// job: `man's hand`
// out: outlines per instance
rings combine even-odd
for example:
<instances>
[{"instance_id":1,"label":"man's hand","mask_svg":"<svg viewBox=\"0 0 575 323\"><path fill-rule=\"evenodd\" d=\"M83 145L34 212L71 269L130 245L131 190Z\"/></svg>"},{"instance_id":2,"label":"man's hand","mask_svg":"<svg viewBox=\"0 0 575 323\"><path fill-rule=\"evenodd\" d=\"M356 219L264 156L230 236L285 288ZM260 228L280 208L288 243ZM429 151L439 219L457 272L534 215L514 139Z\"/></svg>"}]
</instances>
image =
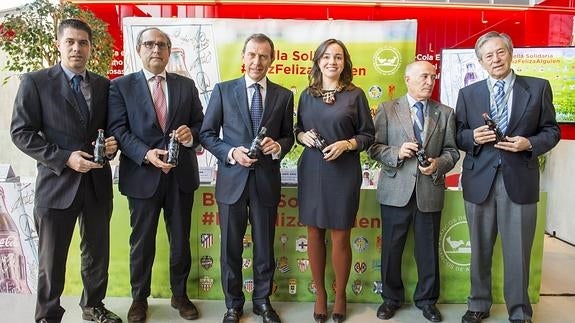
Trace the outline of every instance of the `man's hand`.
<instances>
[{"instance_id":1,"label":"man's hand","mask_svg":"<svg viewBox=\"0 0 575 323\"><path fill-rule=\"evenodd\" d=\"M157 149L152 149L147 152L146 155L148 162L158 168L164 169L173 168L174 166L170 164L164 162L162 156L167 155L168 152L165 150L159 149L155 148Z\"/></svg>"},{"instance_id":2,"label":"man's hand","mask_svg":"<svg viewBox=\"0 0 575 323\"><path fill-rule=\"evenodd\" d=\"M494 147L500 149L511 152L519 152L528 150L531 148L531 144L529 140L527 138L520 136L515 136L513 137L506 137L506 141L501 141L497 143Z\"/></svg>"},{"instance_id":3,"label":"man's hand","mask_svg":"<svg viewBox=\"0 0 575 323\"><path fill-rule=\"evenodd\" d=\"M398 154L398 158L401 160L413 158L418 150L418 144L415 142L407 142L403 143L399 150Z\"/></svg>"},{"instance_id":4,"label":"man's hand","mask_svg":"<svg viewBox=\"0 0 575 323\"><path fill-rule=\"evenodd\" d=\"M115 138L115 137L112 136L105 139L105 155L107 156L111 156L115 154L117 152L118 148L118 144Z\"/></svg>"},{"instance_id":5,"label":"man's hand","mask_svg":"<svg viewBox=\"0 0 575 323\"><path fill-rule=\"evenodd\" d=\"M252 164L258 161L258 159L252 159L247 156L249 149L246 148L242 146L235 148L232 153L232 158L238 163L242 166L247 167L252 167Z\"/></svg>"},{"instance_id":6,"label":"man's hand","mask_svg":"<svg viewBox=\"0 0 575 323\"><path fill-rule=\"evenodd\" d=\"M431 175L437 170L437 164L436 159L432 158L429 158L426 160L430 162L430 165L427 167L423 167L420 165L417 166L422 174L430 176Z\"/></svg>"},{"instance_id":7,"label":"man's hand","mask_svg":"<svg viewBox=\"0 0 575 323\"><path fill-rule=\"evenodd\" d=\"M182 125L176 129L176 139L177 139L179 143L186 145L187 144L193 139L191 130L190 129L187 125Z\"/></svg>"},{"instance_id":8,"label":"man's hand","mask_svg":"<svg viewBox=\"0 0 575 323\"><path fill-rule=\"evenodd\" d=\"M473 130L473 139L476 144L480 145L491 142L496 141L496 138L495 131L489 129L488 125L483 125Z\"/></svg>"},{"instance_id":9,"label":"man's hand","mask_svg":"<svg viewBox=\"0 0 575 323\"><path fill-rule=\"evenodd\" d=\"M275 141L271 138L269 137L265 137L261 142L261 150L264 155L277 154L281 151L281 147L280 144Z\"/></svg>"},{"instance_id":10,"label":"man's hand","mask_svg":"<svg viewBox=\"0 0 575 323\"><path fill-rule=\"evenodd\" d=\"M85 152L81 151L74 151L70 156L66 164L69 168L81 173L86 173L92 169L98 168L102 168L102 166L88 159L93 159L93 156Z\"/></svg>"}]
</instances>

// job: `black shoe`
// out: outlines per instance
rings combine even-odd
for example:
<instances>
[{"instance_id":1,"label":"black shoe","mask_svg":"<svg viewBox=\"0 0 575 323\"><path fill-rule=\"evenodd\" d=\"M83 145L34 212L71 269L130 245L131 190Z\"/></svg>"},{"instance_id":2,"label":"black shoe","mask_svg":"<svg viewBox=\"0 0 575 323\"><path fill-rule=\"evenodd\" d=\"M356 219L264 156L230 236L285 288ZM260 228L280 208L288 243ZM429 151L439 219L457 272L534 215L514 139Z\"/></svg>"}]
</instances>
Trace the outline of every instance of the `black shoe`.
<instances>
[{"instance_id":1,"label":"black shoe","mask_svg":"<svg viewBox=\"0 0 575 323\"><path fill-rule=\"evenodd\" d=\"M314 322L319 323L323 323L327 322L327 314L319 314L314 312L313 314Z\"/></svg>"},{"instance_id":2,"label":"black shoe","mask_svg":"<svg viewBox=\"0 0 575 323\"><path fill-rule=\"evenodd\" d=\"M532 323L532 320L528 319L510 319L510 322L513 323Z\"/></svg>"},{"instance_id":3,"label":"black shoe","mask_svg":"<svg viewBox=\"0 0 575 323\"><path fill-rule=\"evenodd\" d=\"M271 305L266 303L267 304L258 305L254 305L253 309L253 313L262 317L264 323L281 323L281 321L278 315L272 307Z\"/></svg>"},{"instance_id":4,"label":"black shoe","mask_svg":"<svg viewBox=\"0 0 575 323\"><path fill-rule=\"evenodd\" d=\"M223 323L239 323L240 318L243 314L243 309L239 308L240 309L235 308L232 308L228 309L224 316L223 321Z\"/></svg>"},{"instance_id":5,"label":"black shoe","mask_svg":"<svg viewBox=\"0 0 575 323\"><path fill-rule=\"evenodd\" d=\"M462 323L480 323L483 319L488 318L490 314L489 311L485 312L476 312L468 310L464 315L462 318Z\"/></svg>"},{"instance_id":6,"label":"black shoe","mask_svg":"<svg viewBox=\"0 0 575 323\"><path fill-rule=\"evenodd\" d=\"M195 305L189 300L187 296L183 296L177 297L173 296L171 299L171 306L179 311L181 317L187 320L194 320L199 318L199 313Z\"/></svg>"},{"instance_id":7,"label":"black shoe","mask_svg":"<svg viewBox=\"0 0 575 323\"><path fill-rule=\"evenodd\" d=\"M38 319L37 323L49 323L47 319L45 318L43 318L39 320Z\"/></svg>"},{"instance_id":8,"label":"black shoe","mask_svg":"<svg viewBox=\"0 0 575 323\"><path fill-rule=\"evenodd\" d=\"M146 318L146 313L148 306L147 300L133 300L133 301L130 307L127 315L128 321L130 323L140 323L145 322Z\"/></svg>"},{"instance_id":9,"label":"black shoe","mask_svg":"<svg viewBox=\"0 0 575 323\"><path fill-rule=\"evenodd\" d=\"M121 323L122 319L112 312L107 309L103 306L91 307L84 307L82 310L82 316L83 320L92 321L99 323Z\"/></svg>"},{"instance_id":10,"label":"black shoe","mask_svg":"<svg viewBox=\"0 0 575 323\"><path fill-rule=\"evenodd\" d=\"M422 311L423 316L428 320L432 322L441 322L442 320L442 316L435 304L428 304L420 307Z\"/></svg>"},{"instance_id":11,"label":"black shoe","mask_svg":"<svg viewBox=\"0 0 575 323\"><path fill-rule=\"evenodd\" d=\"M378 318L383 320L387 320L393 317L395 313L400 306L397 305L390 302L383 302L379 307L377 311L377 316Z\"/></svg>"},{"instance_id":12,"label":"black shoe","mask_svg":"<svg viewBox=\"0 0 575 323\"><path fill-rule=\"evenodd\" d=\"M339 323L345 321L346 317L346 315L345 314L337 313L333 313L332 315L332 319L335 323Z\"/></svg>"}]
</instances>

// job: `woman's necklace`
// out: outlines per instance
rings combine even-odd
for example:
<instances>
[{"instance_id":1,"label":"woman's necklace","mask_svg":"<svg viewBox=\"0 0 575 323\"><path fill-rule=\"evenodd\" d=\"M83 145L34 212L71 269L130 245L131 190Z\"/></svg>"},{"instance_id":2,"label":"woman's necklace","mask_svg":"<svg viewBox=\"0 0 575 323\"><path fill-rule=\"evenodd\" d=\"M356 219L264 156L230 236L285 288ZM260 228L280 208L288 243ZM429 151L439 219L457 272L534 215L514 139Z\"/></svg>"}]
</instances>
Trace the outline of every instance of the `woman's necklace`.
<instances>
[{"instance_id":1,"label":"woman's necklace","mask_svg":"<svg viewBox=\"0 0 575 323\"><path fill-rule=\"evenodd\" d=\"M333 105L335 103L336 99L336 98L335 94L339 92L343 89L343 86L342 85L338 85L335 89L329 90L322 90L321 92L323 100L323 102L329 105Z\"/></svg>"}]
</instances>

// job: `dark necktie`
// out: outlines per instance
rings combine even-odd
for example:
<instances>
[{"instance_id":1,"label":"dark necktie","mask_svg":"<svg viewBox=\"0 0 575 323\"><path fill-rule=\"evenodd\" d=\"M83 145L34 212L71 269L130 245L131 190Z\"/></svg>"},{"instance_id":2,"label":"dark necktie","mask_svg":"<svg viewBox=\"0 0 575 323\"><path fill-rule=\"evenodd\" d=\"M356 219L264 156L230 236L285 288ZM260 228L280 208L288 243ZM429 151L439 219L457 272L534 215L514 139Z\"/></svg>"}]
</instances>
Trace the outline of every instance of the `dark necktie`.
<instances>
[{"instance_id":1,"label":"dark necktie","mask_svg":"<svg viewBox=\"0 0 575 323\"><path fill-rule=\"evenodd\" d=\"M492 115L492 119L497 120L498 126L502 133L505 133L508 122L508 118L507 114L508 114L507 104L505 101L505 90L504 92L505 81L501 80L497 80L494 87L495 95L495 105L496 111L489 111Z\"/></svg>"},{"instance_id":2,"label":"dark necktie","mask_svg":"<svg viewBox=\"0 0 575 323\"><path fill-rule=\"evenodd\" d=\"M255 137L258 132L259 127L262 119L263 111L263 107L262 98L260 90L260 86L257 82L250 86L254 88L254 93L252 97L251 107L250 112L251 113L252 129Z\"/></svg>"},{"instance_id":3,"label":"dark necktie","mask_svg":"<svg viewBox=\"0 0 575 323\"><path fill-rule=\"evenodd\" d=\"M166 127L167 113L167 109L166 98L163 90L161 84L163 77L158 75L155 78L155 82L153 91L152 96L154 104L154 107L159 124L163 132L165 132Z\"/></svg>"},{"instance_id":4,"label":"dark necktie","mask_svg":"<svg viewBox=\"0 0 575 323\"><path fill-rule=\"evenodd\" d=\"M81 90L81 81L83 80L83 76L81 75L76 75L71 79L72 87L73 91L81 113L83 118L87 121L89 118L90 114L88 105L83 94Z\"/></svg>"},{"instance_id":5,"label":"dark necktie","mask_svg":"<svg viewBox=\"0 0 575 323\"><path fill-rule=\"evenodd\" d=\"M422 102L419 101L414 104L414 106L416 109L416 119L414 119L413 127L416 138L420 144L423 144L422 138L422 134L424 125L424 116L423 111L424 107Z\"/></svg>"}]
</instances>

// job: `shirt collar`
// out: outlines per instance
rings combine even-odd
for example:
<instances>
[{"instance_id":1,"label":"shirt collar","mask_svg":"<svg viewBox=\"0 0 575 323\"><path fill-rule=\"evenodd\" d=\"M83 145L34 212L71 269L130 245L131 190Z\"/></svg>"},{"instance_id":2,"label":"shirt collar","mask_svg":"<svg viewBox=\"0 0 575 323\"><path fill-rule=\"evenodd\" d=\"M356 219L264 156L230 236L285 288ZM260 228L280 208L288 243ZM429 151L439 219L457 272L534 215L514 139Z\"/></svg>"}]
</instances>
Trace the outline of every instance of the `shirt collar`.
<instances>
[{"instance_id":1,"label":"shirt collar","mask_svg":"<svg viewBox=\"0 0 575 323\"><path fill-rule=\"evenodd\" d=\"M70 70L61 64L60 64L66 76L69 81L76 75L80 75L82 76L84 81L87 82L88 82L87 73L85 69L83 72L78 74Z\"/></svg>"},{"instance_id":2,"label":"shirt collar","mask_svg":"<svg viewBox=\"0 0 575 323\"><path fill-rule=\"evenodd\" d=\"M156 76L156 75L145 69L142 69L143 72L145 76L146 80L148 80L148 81L152 78ZM162 76L164 79L165 80L166 80L166 76L167 74L165 70L161 73L157 74L158 75Z\"/></svg>"},{"instance_id":3,"label":"shirt collar","mask_svg":"<svg viewBox=\"0 0 575 323\"><path fill-rule=\"evenodd\" d=\"M258 83L264 91L265 91L267 83L267 78L265 77L260 80L261 81L256 82L254 81L246 75L243 77L245 78L246 88L248 88L254 84L254 83Z\"/></svg>"},{"instance_id":4,"label":"shirt collar","mask_svg":"<svg viewBox=\"0 0 575 323\"><path fill-rule=\"evenodd\" d=\"M422 102L425 110L427 104L427 100L423 100L419 101L415 99L408 94L406 95L409 106L411 109L415 104L417 102Z\"/></svg>"},{"instance_id":5,"label":"shirt collar","mask_svg":"<svg viewBox=\"0 0 575 323\"><path fill-rule=\"evenodd\" d=\"M512 69L511 72L503 79L502 79L505 83L504 87L504 91L507 91L512 80L514 76L514 72ZM494 87L497 80L489 76L489 81L491 85L492 86Z\"/></svg>"}]
</instances>

